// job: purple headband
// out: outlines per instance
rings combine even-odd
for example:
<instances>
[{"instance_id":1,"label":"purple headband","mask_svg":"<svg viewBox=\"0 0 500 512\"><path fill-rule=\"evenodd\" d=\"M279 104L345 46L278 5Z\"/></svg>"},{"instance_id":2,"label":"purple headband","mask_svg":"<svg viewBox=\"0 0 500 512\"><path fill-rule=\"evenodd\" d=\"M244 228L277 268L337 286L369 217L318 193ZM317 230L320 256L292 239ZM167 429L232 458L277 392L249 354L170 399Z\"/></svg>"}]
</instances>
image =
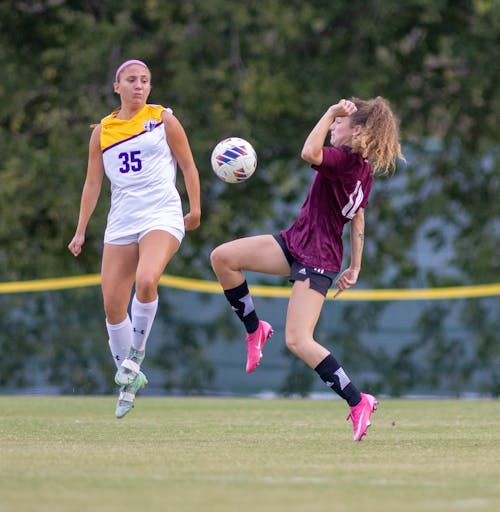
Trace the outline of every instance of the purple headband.
<instances>
[{"instance_id":1,"label":"purple headband","mask_svg":"<svg viewBox=\"0 0 500 512\"><path fill-rule=\"evenodd\" d=\"M136 65L140 65L148 69L149 69L147 65L143 62L139 60L128 60L124 62L117 68L115 75L115 82L118 82L120 74L123 70L125 68L131 65L138 64Z\"/></svg>"}]
</instances>

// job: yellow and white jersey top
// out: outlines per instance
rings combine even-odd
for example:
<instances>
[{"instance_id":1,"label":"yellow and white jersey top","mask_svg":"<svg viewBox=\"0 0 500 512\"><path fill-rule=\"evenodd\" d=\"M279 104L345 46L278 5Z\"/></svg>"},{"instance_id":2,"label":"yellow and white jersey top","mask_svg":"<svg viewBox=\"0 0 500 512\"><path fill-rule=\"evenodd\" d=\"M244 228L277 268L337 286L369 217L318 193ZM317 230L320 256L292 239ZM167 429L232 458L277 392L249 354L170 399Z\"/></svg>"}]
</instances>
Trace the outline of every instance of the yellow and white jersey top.
<instances>
[{"instance_id":1,"label":"yellow and white jersey top","mask_svg":"<svg viewBox=\"0 0 500 512\"><path fill-rule=\"evenodd\" d=\"M182 208L180 197L175 185L176 179L177 163L167 142L165 129L162 117L163 110L172 111L160 105L147 104L132 119L124 120L116 118L117 110L101 120L101 133L100 142L105 172L111 184L111 207L109 212L105 236L105 242L151 229L171 224L184 231Z\"/></svg>"}]
</instances>

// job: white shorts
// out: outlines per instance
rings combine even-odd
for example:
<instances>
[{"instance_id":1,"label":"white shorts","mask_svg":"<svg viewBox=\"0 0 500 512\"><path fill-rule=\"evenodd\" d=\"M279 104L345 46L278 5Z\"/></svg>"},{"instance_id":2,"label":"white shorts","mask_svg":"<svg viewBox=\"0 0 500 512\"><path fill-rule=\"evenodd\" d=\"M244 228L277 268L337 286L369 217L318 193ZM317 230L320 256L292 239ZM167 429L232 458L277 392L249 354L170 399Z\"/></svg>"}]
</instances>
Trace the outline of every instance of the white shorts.
<instances>
[{"instance_id":1,"label":"white shorts","mask_svg":"<svg viewBox=\"0 0 500 512\"><path fill-rule=\"evenodd\" d=\"M117 245L127 245L137 243L148 233L154 230L158 230L165 231L174 236L181 244L184 236L184 231L172 226L157 226L148 228L140 232L118 237L113 239L107 239L105 236L104 243L108 244Z\"/></svg>"}]
</instances>

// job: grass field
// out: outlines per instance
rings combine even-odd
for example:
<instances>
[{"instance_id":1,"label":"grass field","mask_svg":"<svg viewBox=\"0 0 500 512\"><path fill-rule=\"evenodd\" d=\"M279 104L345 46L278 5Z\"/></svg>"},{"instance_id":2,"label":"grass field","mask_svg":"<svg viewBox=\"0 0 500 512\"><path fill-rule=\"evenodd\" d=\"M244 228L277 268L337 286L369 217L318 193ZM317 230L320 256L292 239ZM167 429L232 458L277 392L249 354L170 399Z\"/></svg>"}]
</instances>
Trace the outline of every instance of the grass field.
<instances>
[{"instance_id":1,"label":"grass field","mask_svg":"<svg viewBox=\"0 0 500 512\"><path fill-rule=\"evenodd\" d=\"M370 512L411 511L500 511L500 401L420 400L382 400L367 437L360 443L353 443L345 404L340 401L234 399L230 398L174 398L138 397L136 408L122 421L113 417L114 397L24 397L2 396L0 402L0 512L153 511L279 512L356 511Z\"/></svg>"}]
</instances>

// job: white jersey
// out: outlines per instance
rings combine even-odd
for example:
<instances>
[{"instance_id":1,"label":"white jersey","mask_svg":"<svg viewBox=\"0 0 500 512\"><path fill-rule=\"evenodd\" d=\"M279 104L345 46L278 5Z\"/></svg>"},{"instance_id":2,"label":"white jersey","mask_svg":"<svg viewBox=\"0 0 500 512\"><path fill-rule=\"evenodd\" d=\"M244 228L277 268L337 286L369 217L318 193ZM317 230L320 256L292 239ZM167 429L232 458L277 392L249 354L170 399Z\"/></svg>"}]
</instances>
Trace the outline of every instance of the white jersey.
<instances>
[{"instance_id":1,"label":"white jersey","mask_svg":"<svg viewBox=\"0 0 500 512\"><path fill-rule=\"evenodd\" d=\"M111 203L104 240L106 242L153 229L163 229L184 235L184 225L181 201L175 185L176 179L177 163L167 142L164 124L162 118L163 106L148 104L130 120L117 119L115 111L100 122L102 127L100 141L105 172L111 184Z\"/></svg>"}]
</instances>

